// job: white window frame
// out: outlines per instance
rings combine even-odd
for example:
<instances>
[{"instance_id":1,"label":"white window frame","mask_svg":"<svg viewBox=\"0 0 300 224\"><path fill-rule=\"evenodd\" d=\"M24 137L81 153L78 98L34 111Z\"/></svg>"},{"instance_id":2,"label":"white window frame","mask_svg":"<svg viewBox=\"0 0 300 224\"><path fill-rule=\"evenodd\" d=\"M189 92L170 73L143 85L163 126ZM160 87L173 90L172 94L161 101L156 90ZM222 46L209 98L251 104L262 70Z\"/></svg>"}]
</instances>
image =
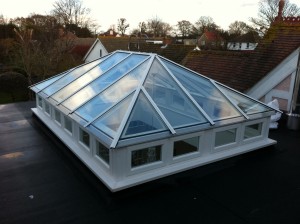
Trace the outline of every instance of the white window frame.
<instances>
[{"instance_id":1,"label":"white window frame","mask_svg":"<svg viewBox=\"0 0 300 224\"><path fill-rule=\"evenodd\" d=\"M233 149L234 147L238 146L238 145L240 141L242 129L241 128L241 124L235 124L237 125L232 125L219 128L214 129L213 132L212 146L212 151L213 153L225 150ZM233 141L233 142L218 146L215 146L216 134L216 133L225 131L229 130L233 130L231 129L236 129L235 141Z\"/></svg>"},{"instance_id":2,"label":"white window frame","mask_svg":"<svg viewBox=\"0 0 300 224\"><path fill-rule=\"evenodd\" d=\"M91 150L92 146L91 136L90 133L89 133L81 127L79 127L78 134L78 141L83 147L89 151ZM84 141L83 143L83 135L82 137L83 132L87 133L89 137L89 145L86 145Z\"/></svg>"},{"instance_id":3,"label":"white window frame","mask_svg":"<svg viewBox=\"0 0 300 224\"><path fill-rule=\"evenodd\" d=\"M73 122L73 121L65 115L63 117L63 126L65 131L72 136L74 132L73 125L74 127ZM71 133L70 130L66 128L66 121L70 121L71 125Z\"/></svg>"},{"instance_id":4,"label":"white window frame","mask_svg":"<svg viewBox=\"0 0 300 224\"><path fill-rule=\"evenodd\" d=\"M104 144L102 144L99 140L95 139L95 147L94 154L95 158L103 164L104 164L108 169L111 163L111 153L110 149L104 146ZM105 160L99 155L97 153L98 148L99 144L103 145L108 151L109 155L108 158L108 162Z\"/></svg>"}]
</instances>

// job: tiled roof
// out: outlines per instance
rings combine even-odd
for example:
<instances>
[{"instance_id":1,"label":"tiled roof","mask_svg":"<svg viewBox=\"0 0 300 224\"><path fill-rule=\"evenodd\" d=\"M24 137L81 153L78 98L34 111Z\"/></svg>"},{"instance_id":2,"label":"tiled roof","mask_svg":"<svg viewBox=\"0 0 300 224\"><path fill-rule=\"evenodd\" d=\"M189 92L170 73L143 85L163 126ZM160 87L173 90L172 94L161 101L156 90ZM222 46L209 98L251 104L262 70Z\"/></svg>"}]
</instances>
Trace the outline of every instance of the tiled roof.
<instances>
[{"instance_id":1,"label":"tiled roof","mask_svg":"<svg viewBox=\"0 0 300 224\"><path fill-rule=\"evenodd\" d=\"M243 35L236 37L231 40L230 41L230 42L247 43L258 43L260 38L259 39L259 35L255 32L251 31Z\"/></svg>"},{"instance_id":2,"label":"tiled roof","mask_svg":"<svg viewBox=\"0 0 300 224\"><path fill-rule=\"evenodd\" d=\"M136 44L134 47L134 43L130 49L132 51L144 52L149 53L155 53L160 55L164 57L177 63L181 63L181 62L186 55L195 48L195 46L189 45L175 44L171 44L167 45L159 44L146 43L145 40L140 40L139 45L139 49ZM129 37L99 37L99 39L109 53L118 50L130 50L128 48L129 40L130 42ZM139 42L136 39L135 43Z\"/></svg>"},{"instance_id":3,"label":"tiled roof","mask_svg":"<svg viewBox=\"0 0 300 224\"><path fill-rule=\"evenodd\" d=\"M88 51L95 41L95 38L75 38L74 41L73 45L74 45L70 51L72 54L77 56L82 59Z\"/></svg>"},{"instance_id":4,"label":"tiled roof","mask_svg":"<svg viewBox=\"0 0 300 224\"><path fill-rule=\"evenodd\" d=\"M256 84L261 79L265 76L295 50L300 46L300 22L286 23L281 23L273 24L255 50L251 52L222 52L212 51L190 52L183 62L183 65L204 75L210 77L231 87L244 92Z\"/></svg>"}]
</instances>

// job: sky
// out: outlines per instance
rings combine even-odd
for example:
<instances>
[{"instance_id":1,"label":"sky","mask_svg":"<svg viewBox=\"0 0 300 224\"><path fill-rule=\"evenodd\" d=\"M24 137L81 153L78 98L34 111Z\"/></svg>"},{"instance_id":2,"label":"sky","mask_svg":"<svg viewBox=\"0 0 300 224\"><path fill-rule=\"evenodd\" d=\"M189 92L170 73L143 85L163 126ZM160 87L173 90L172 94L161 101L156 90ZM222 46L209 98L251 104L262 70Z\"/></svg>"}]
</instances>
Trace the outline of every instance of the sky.
<instances>
[{"instance_id":1,"label":"sky","mask_svg":"<svg viewBox=\"0 0 300 224\"><path fill-rule=\"evenodd\" d=\"M222 28L226 30L230 24L236 21L242 21L250 24L249 19L251 17L257 17L259 0L184 0L180 1L168 0L104 0L81 0L84 6L91 9L90 17L96 20L100 27L98 31L105 31L109 29L111 25L117 24L119 18L125 18L130 25L129 30L137 28L139 23L143 21L145 22L150 19L158 18L174 27L178 21L185 20L189 21L194 24L201 16L208 16L212 17L215 23ZM43 14L43 15L50 14L50 12L53 8L53 3L57 0L0 0L0 15L2 15L6 18L25 17L32 13ZM300 8L300 0L290 0L291 3L296 3Z\"/></svg>"}]
</instances>

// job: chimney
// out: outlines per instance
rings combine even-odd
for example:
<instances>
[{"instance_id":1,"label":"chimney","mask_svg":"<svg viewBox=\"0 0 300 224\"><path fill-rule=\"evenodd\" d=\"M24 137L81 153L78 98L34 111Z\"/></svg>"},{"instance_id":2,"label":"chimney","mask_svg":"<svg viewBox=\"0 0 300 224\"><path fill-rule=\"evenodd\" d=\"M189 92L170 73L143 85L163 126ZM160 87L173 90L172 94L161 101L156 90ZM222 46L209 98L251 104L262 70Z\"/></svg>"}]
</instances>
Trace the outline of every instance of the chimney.
<instances>
[{"instance_id":1,"label":"chimney","mask_svg":"<svg viewBox=\"0 0 300 224\"><path fill-rule=\"evenodd\" d=\"M276 19L278 21L283 21L283 10L285 3L285 1L284 0L280 0L279 2L279 6L278 15Z\"/></svg>"}]
</instances>

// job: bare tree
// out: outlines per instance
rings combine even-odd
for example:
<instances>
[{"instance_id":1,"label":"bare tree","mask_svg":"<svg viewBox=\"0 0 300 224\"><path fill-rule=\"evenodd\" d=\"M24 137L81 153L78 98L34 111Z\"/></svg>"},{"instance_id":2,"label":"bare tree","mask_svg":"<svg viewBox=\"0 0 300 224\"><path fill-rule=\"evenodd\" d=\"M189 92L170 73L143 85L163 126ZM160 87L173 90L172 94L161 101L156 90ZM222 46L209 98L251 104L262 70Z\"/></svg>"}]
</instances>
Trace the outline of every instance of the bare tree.
<instances>
[{"instance_id":1,"label":"bare tree","mask_svg":"<svg viewBox=\"0 0 300 224\"><path fill-rule=\"evenodd\" d=\"M96 25L95 26L95 21L89 17L90 11L92 11L88 8L84 7L84 6L81 0L57 0L53 5L54 9L52 11L53 16L56 18L59 23L64 25L65 26L73 24L79 27L86 27L90 29L91 30L95 29Z\"/></svg>"},{"instance_id":2,"label":"bare tree","mask_svg":"<svg viewBox=\"0 0 300 224\"><path fill-rule=\"evenodd\" d=\"M243 34L245 34L252 30L252 28L244 22L240 21L236 21L232 23L229 26L229 34L239 36Z\"/></svg>"},{"instance_id":3,"label":"bare tree","mask_svg":"<svg viewBox=\"0 0 300 224\"><path fill-rule=\"evenodd\" d=\"M129 26L129 24L127 23L125 18L122 18L118 19L117 31L118 30L121 34L123 37L126 31Z\"/></svg>"},{"instance_id":4,"label":"bare tree","mask_svg":"<svg viewBox=\"0 0 300 224\"><path fill-rule=\"evenodd\" d=\"M177 26L179 36L181 36L183 40L184 39L191 35L193 30L193 26L192 23L186 20L180 20L182 21L178 21Z\"/></svg>"},{"instance_id":5,"label":"bare tree","mask_svg":"<svg viewBox=\"0 0 300 224\"><path fill-rule=\"evenodd\" d=\"M218 29L219 28L215 23L212 17L206 16L201 16L196 22L194 26L194 33L199 36L203 34L206 30L209 31L213 31Z\"/></svg>"},{"instance_id":6,"label":"bare tree","mask_svg":"<svg viewBox=\"0 0 300 224\"><path fill-rule=\"evenodd\" d=\"M250 21L253 23L257 30L260 30L262 34L263 33L269 28L270 24L274 21L278 14L279 10L279 4L280 0L260 0L259 5L258 18L250 18ZM295 4L290 3L289 0L285 0L285 3L282 11L282 15L283 17L296 16L300 16L300 8Z\"/></svg>"},{"instance_id":7,"label":"bare tree","mask_svg":"<svg viewBox=\"0 0 300 224\"><path fill-rule=\"evenodd\" d=\"M157 17L151 19L149 19L146 26L147 26L147 32L155 37L157 37L161 35L162 25L163 23L161 19Z\"/></svg>"}]
</instances>

